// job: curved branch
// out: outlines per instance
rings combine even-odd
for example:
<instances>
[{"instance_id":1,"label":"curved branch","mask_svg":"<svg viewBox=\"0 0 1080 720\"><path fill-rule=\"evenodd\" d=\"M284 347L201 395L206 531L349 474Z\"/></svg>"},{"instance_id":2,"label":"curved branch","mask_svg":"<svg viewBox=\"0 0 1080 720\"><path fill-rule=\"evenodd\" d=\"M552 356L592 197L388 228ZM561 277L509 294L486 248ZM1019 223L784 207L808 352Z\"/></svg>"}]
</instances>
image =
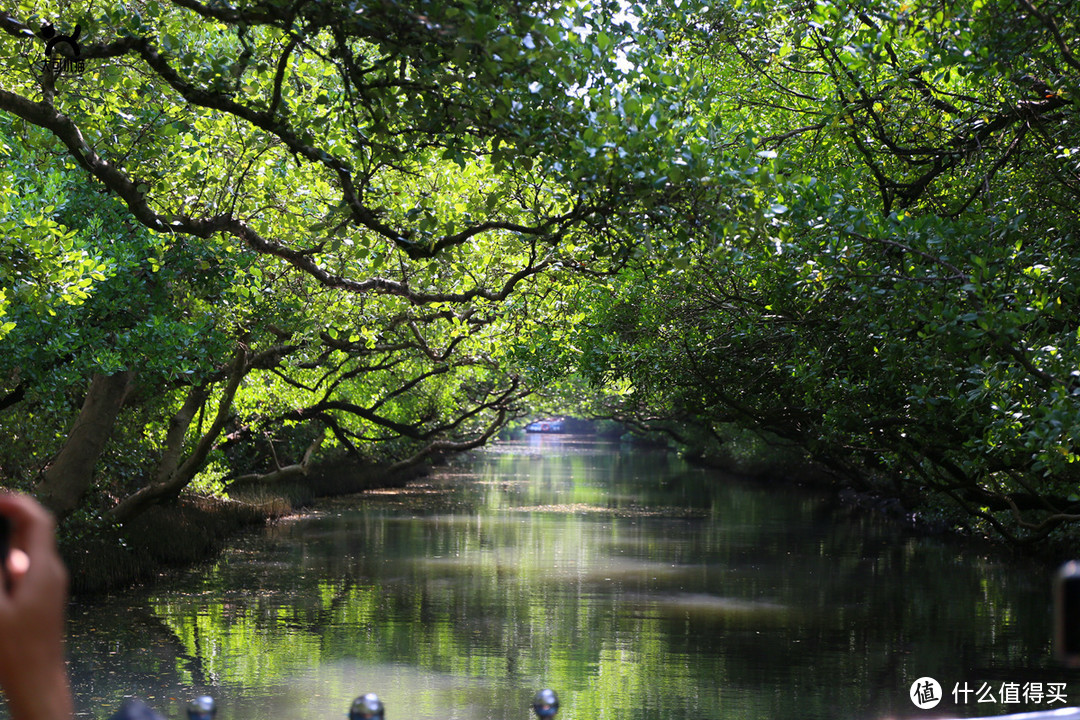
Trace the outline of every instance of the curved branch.
<instances>
[{"instance_id":1,"label":"curved branch","mask_svg":"<svg viewBox=\"0 0 1080 720\"><path fill-rule=\"evenodd\" d=\"M527 265L508 277L500 289L494 290L477 286L464 292L422 292L413 290L407 282L378 277L360 281L333 274L317 263L309 253L291 249L280 243L264 237L242 220L227 214L198 218L186 216L163 217L152 209L143 190L120 169L104 159L93 150L74 122L47 103L37 103L0 88L0 108L50 131L62 141L79 164L119 195L137 220L147 227L158 232L183 233L202 238L225 232L241 240L256 252L278 257L311 276L325 286L359 294L370 293L399 296L414 304L427 304L439 302L466 303L478 298L496 302L504 300L522 280L544 271L551 265L551 255L536 264L532 257ZM571 214L550 220L547 224L581 219L578 215ZM459 233L449 237L462 242L475 234ZM560 236L561 230L545 238L553 243ZM514 226L515 231L533 229ZM487 229L500 225L488 223Z\"/></svg>"},{"instance_id":2,"label":"curved branch","mask_svg":"<svg viewBox=\"0 0 1080 720\"><path fill-rule=\"evenodd\" d=\"M1063 37L1057 24L1053 17L1047 15L1039 10L1028 0L1020 0L1021 4L1026 8L1048 28L1053 36L1063 57L1068 64L1078 70L1080 70L1080 63L1069 49L1068 45Z\"/></svg>"},{"instance_id":3,"label":"curved branch","mask_svg":"<svg viewBox=\"0 0 1080 720\"><path fill-rule=\"evenodd\" d=\"M310 471L312 457L322 444L324 440L324 434L320 433L307 448L299 462L284 466L277 463L275 458L275 469L267 473L251 473L234 478L229 483L230 488L244 485L259 484L267 484L306 477Z\"/></svg>"},{"instance_id":4,"label":"curved branch","mask_svg":"<svg viewBox=\"0 0 1080 720\"><path fill-rule=\"evenodd\" d=\"M137 515L149 506L163 499L178 494L195 476L204 464L208 455L231 413L233 399L245 374L249 370L247 349L241 347L236 352L230 367L229 379L218 403L218 408L210 427L198 441L189 456L165 479L159 479L128 496L107 512L107 516L114 521L124 523Z\"/></svg>"}]
</instances>

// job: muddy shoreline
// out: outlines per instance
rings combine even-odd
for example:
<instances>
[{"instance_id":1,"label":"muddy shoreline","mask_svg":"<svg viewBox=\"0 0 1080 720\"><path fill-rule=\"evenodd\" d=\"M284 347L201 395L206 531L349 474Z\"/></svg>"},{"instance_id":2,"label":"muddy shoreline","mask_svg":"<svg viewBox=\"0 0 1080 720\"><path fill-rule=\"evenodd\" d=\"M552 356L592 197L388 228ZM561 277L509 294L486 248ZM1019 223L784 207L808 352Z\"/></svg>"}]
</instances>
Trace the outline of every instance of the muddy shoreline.
<instances>
[{"instance_id":1,"label":"muddy shoreline","mask_svg":"<svg viewBox=\"0 0 1080 720\"><path fill-rule=\"evenodd\" d=\"M246 489L231 499L184 494L174 502L153 507L121 528L62 528L60 535L60 550L69 570L72 596L80 598L120 591L216 558L231 540L301 511L320 499L358 493L375 488L403 487L409 482L430 473L430 466L420 466L389 474L384 466L336 462L314 468L302 484L269 485Z\"/></svg>"}]
</instances>

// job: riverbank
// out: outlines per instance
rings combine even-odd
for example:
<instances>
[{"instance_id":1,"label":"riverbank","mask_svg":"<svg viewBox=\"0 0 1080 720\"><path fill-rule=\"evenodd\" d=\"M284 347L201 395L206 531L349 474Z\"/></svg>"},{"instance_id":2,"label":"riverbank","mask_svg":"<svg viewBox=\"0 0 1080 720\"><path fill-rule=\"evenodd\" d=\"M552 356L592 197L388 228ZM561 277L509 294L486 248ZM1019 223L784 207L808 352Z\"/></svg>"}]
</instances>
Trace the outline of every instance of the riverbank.
<instances>
[{"instance_id":1,"label":"riverbank","mask_svg":"<svg viewBox=\"0 0 1080 720\"><path fill-rule=\"evenodd\" d=\"M123 527L111 528L72 525L63 529L60 538L61 553L69 569L72 596L90 596L116 591L216 557L233 538L293 514L321 498L357 493L372 489L399 487L429 471L426 465L390 474L384 466L364 466L346 462L334 462L315 467L303 481L238 489L228 498L188 495L178 498L176 502L152 507Z\"/></svg>"},{"instance_id":2,"label":"riverbank","mask_svg":"<svg viewBox=\"0 0 1080 720\"><path fill-rule=\"evenodd\" d=\"M173 568L187 566L213 558L222 550L226 541L253 527L260 527L292 511L287 501L252 503L209 497L190 496L178 499L175 503L153 507L123 528L90 529L80 528L61 534L61 553L69 569L72 595L77 596L93 595L122 589L157 576Z\"/></svg>"},{"instance_id":3,"label":"riverbank","mask_svg":"<svg viewBox=\"0 0 1080 720\"><path fill-rule=\"evenodd\" d=\"M738 442L731 443L720 453L678 450L690 464L734 475L768 486L798 487L826 495L836 513L847 520L858 519L887 523L915 536L947 539L962 544L968 551L1031 560L1051 568L1080 556L1080 528L1065 528L1036 543L1010 543L1004 536L973 524L972 517L953 507L929 505L913 491L901 496L892 491L899 485L895 482L839 474L789 448L777 448L759 439L741 435Z\"/></svg>"}]
</instances>

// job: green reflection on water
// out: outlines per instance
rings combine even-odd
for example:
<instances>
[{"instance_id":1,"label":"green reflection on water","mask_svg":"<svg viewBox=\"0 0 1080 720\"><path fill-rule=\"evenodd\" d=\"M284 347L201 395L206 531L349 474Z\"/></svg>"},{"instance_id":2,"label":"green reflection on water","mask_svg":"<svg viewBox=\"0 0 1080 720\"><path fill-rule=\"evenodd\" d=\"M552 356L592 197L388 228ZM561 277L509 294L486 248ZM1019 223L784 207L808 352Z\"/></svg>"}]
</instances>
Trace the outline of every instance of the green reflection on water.
<instances>
[{"instance_id":1,"label":"green reflection on water","mask_svg":"<svg viewBox=\"0 0 1080 720\"><path fill-rule=\"evenodd\" d=\"M965 554L959 545L912 538L868 520L855 521L821 499L784 488L758 487L686 467L671 455L628 451L604 444L535 440L492 448L467 467L455 467L406 494L376 494L333 501L316 513L245 539L213 565L131 597L75 608L71 649L80 707L87 716L105 716L126 692L149 698L175 718L183 699L207 690L220 699L222 719L343 717L350 699L364 690L381 693L391 718L526 718L530 695L542 685L559 690L565 720L616 718L869 718L915 714L906 692L913 679L929 674L951 689L953 682L1066 681L1050 663L1045 572ZM1038 709L1034 706L968 706L955 709L960 716Z\"/></svg>"}]
</instances>

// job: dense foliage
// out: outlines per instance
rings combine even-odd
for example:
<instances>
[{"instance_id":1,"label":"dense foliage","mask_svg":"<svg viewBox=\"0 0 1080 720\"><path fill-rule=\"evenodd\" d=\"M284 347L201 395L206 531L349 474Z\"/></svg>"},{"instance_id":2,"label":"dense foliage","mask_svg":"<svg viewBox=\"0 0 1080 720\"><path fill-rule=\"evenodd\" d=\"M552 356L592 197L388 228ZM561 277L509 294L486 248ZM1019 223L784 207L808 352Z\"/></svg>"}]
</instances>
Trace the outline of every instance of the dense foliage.
<instances>
[{"instance_id":1,"label":"dense foliage","mask_svg":"<svg viewBox=\"0 0 1080 720\"><path fill-rule=\"evenodd\" d=\"M0 17L0 171L3 175L0 307L0 460L4 482L32 486L61 514L90 509L123 520L192 486L219 492L226 482L303 477L313 458L338 452L399 465L482 443L524 410L530 393L593 395L604 412L700 445L722 444L736 426L788 443L850 479L900 494L911 507L953 506L1017 541L1039 539L1080 518L1076 442L1080 427L1076 307L1080 134L1076 13L1064 2L966 0L962 3L738 0L706 7L689 3L314 2L150 0L110 5L21 3ZM85 64L56 70L43 63L47 22L75 40L56 46Z\"/></svg>"},{"instance_id":2,"label":"dense foliage","mask_svg":"<svg viewBox=\"0 0 1080 720\"><path fill-rule=\"evenodd\" d=\"M3 116L6 242L14 252L4 253L3 466L7 482L30 484L63 516L86 505L121 521L191 485L220 490L223 480L254 482L306 474L313 454L341 451L369 461L412 464L435 452L475 447L518 413L527 390L506 356L513 340L542 325L552 277L567 272L607 275L620 265L649 219L638 212L669 164L682 161L677 148L634 133L607 106L615 94L654 91L652 100L636 103L655 126L660 110L649 107L675 80L641 65L619 80L644 48L626 46L632 25L616 5L503 7L487 3L405 4L147 2L113 6L24 4L3 17ZM68 39L52 46L53 58L72 56L85 66L45 63L48 34ZM612 169L617 161L635 169L630 176Z\"/></svg>"},{"instance_id":3,"label":"dense foliage","mask_svg":"<svg viewBox=\"0 0 1080 720\"><path fill-rule=\"evenodd\" d=\"M596 379L633 389L619 400L616 412L722 443L729 423L754 427L803 450L849 479L902 496L911 508L955 507L1016 541L1037 540L1080 517L1076 444L1080 436L1077 304L1080 178L1080 130L1076 110L1080 64L1072 53L1078 27L1062 6L974 1L943 9L933 3L736 3L714 13L684 39L685 50L717 86L708 112L725 119L740 159L715 190L684 210L692 221L686 244L672 251L672 268L659 271L656 262L640 262L609 291L592 290L597 321L583 330L584 367Z\"/></svg>"}]
</instances>

